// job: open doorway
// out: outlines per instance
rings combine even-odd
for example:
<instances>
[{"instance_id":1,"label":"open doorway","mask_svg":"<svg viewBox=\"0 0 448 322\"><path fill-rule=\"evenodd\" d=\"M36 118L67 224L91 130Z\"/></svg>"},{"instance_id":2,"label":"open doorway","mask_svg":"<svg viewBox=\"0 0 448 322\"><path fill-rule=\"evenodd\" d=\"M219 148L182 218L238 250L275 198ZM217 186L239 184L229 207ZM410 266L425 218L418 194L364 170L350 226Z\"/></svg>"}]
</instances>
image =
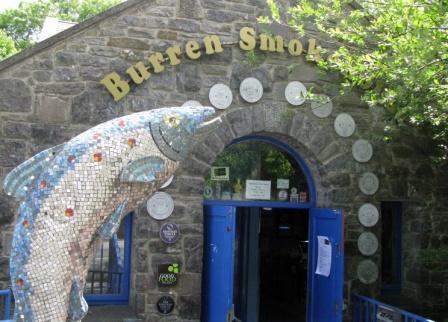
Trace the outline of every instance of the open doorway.
<instances>
[{"instance_id":1,"label":"open doorway","mask_svg":"<svg viewBox=\"0 0 448 322\"><path fill-rule=\"evenodd\" d=\"M308 209L288 209L276 208L272 209L254 208L237 208L236 216L234 283L234 293L235 315L240 321L255 322L275 322L279 321L292 322L306 321L307 270L308 266Z\"/></svg>"}]
</instances>

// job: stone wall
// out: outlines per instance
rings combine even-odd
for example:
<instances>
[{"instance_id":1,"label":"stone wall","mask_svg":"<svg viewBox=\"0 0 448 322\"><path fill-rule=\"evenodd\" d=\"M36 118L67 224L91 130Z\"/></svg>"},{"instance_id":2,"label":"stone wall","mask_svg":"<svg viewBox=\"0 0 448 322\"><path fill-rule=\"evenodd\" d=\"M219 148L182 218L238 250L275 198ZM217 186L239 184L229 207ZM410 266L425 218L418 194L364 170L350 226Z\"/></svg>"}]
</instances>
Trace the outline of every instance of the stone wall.
<instances>
[{"instance_id":1,"label":"stone wall","mask_svg":"<svg viewBox=\"0 0 448 322\"><path fill-rule=\"evenodd\" d=\"M436 168L427 158L426 141L413 133L398 132L391 143L385 144L382 140L385 117L381 108L368 108L360 102L358 93L352 92L340 97L338 75L324 74L302 57L292 58L284 54L256 52L258 64L249 64L244 52L237 47L238 31L242 26L253 26L257 16L263 13L264 0L226 1L204 0L155 0L151 1L134 1L135 5L101 19L87 28L57 41L53 45L12 64L3 64L0 73L0 177L6 175L14 166L41 150L63 142L97 124L118 116L159 107L181 105L188 100L197 100L208 106L208 91L216 82L230 85L235 99L230 108L221 113L224 121L221 127L204 141L197 143L188 159L183 162L174 182L167 190L175 201L175 210L171 218L180 225L182 240L171 246L163 245L158 236L160 223L150 219L145 209L137 210L134 220L131 302L139 316L149 321L160 321L155 304L161 293L172 293L177 305L173 314L163 321L198 321L200 316L202 253L202 189L206 172L218 154L235 138L255 133L276 137L289 144L303 157L313 174L318 190L318 206L343 208L346 214L345 273L345 296L355 290L370 296L378 295L381 281L365 286L357 278L357 266L363 258L357 248L358 235L364 230L357 220L357 209L366 201L377 205L386 200L403 201L405 206L403 228L403 292L437 310L448 306L446 279L419 266L416 261L418 249L447 245L448 234L446 204L442 201L447 193L447 172ZM195 62L184 57L181 65L169 67L161 74L152 76L146 83L132 89L129 95L116 103L99 82L108 72L115 71L123 75L130 65L144 59L153 51L162 51L172 45L181 45L190 39L198 40L209 34L218 34L223 42L229 42L223 53L202 57ZM329 118L319 119L311 112L309 103L296 107L289 106L284 97L285 85L292 80L299 80L316 93L323 93L333 98L333 112ZM17 202L0 192L0 289L8 285L8 267L9 245ZM179 262L182 266L179 286L166 290L158 289L154 272L158 263ZM239 83L249 75L262 81L265 93L259 103L246 104L238 94ZM366 164L356 163L351 154L352 143L359 138L368 139L374 146L374 158ZM333 130L334 119L341 112L351 113L356 122L356 131L350 138L341 138ZM366 196L358 189L358 178L366 171L377 173L381 189L373 196ZM308 30L324 48L331 45L312 30ZM381 249L371 258L380 265ZM379 223L372 231L380 238L381 231Z\"/></svg>"}]
</instances>

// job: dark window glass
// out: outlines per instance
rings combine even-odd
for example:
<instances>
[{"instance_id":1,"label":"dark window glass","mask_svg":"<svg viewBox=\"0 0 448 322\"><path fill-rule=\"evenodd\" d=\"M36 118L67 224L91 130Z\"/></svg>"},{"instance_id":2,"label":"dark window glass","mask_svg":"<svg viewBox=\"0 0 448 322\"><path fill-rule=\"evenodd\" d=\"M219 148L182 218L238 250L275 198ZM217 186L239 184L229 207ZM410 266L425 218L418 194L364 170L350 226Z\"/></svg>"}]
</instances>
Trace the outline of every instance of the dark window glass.
<instances>
[{"instance_id":1,"label":"dark window glass","mask_svg":"<svg viewBox=\"0 0 448 322\"><path fill-rule=\"evenodd\" d=\"M382 283L382 289L384 293L393 292L399 292L401 288L401 228L402 206L400 202L381 202L381 223L382 233L381 237L382 257L381 273Z\"/></svg>"}]
</instances>

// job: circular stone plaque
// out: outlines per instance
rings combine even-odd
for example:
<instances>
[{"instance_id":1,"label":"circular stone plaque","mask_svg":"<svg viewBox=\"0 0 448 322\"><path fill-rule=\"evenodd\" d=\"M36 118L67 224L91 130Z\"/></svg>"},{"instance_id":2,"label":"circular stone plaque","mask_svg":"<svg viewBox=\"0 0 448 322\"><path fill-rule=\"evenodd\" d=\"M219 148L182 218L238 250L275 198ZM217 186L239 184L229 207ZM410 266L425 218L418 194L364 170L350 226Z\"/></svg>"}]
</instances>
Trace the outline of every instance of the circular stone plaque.
<instances>
[{"instance_id":1,"label":"circular stone plaque","mask_svg":"<svg viewBox=\"0 0 448 322\"><path fill-rule=\"evenodd\" d=\"M240 94L242 98L246 101L250 103L254 103L260 100L263 94L263 87L261 83L258 79L251 77L244 79L240 85Z\"/></svg>"},{"instance_id":2,"label":"circular stone plaque","mask_svg":"<svg viewBox=\"0 0 448 322\"><path fill-rule=\"evenodd\" d=\"M356 140L352 147L352 154L355 160L359 162L368 162L371 158L373 155L373 148L371 144L366 140L362 139Z\"/></svg>"},{"instance_id":3,"label":"circular stone plaque","mask_svg":"<svg viewBox=\"0 0 448 322\"><path fill-rule=\"evenodd\" d=\"M301 105L306 101L307 91L305 85L298 81L292 81L286 86L285 91L285 97L288 102L292 105L296 106Z\"/></svg>"},{"instance_id":4,"label":"circular stone plaque","mask_svg":"<svg viewBox=\"0 0 448 322\"><path fill-rule=\"evenodd\" d=\"M361 224L365 227L373 227L377 223L379 218L379 214L378 210L374 205L369 203L365 203L359 208L358 213L358 218Z\"/></svg>"},{"instance_id":5,"label":"circular stone plaque","mask_svg":"<svg viewBox=\"0 0 448 322\"><path fill-rule=\"evenodd\" d=\"M163 220L169 217L172 213L174 209L174 203L172 197L168 194L164 192L156 192L147 202L147 210L151 217L157 220Z\"/></svg>"},{"instance_id":6,"label":"circular stone plaque","mask_svg":"<svg viewBox=\"0 0 448 322\"><path fill-rule=\"evenodd\" d=\"M315 95L315 97L311 102L311 109L314 115L315 115L320 118L325 118L329 116L331 114L333 107L332 103L329 97L325 95Z\"/></svg>"},{"instance_id":7,"label":"circular stone plaque","mask_svg":"<svg viewBox=\"0 0 448 322\"><path fill-rule=\"evenodd\" d=\"M218 109L224 109L228 108L231 104L233 99L232 91L231 90L227 85L220 83L213 85L209 92L209 99L212 105Z\"/></svg>"},{"instance_id":8,"label":"circular stone plaque","mask_svg":"<svg viewBox=\"0 0 448 322\"><path fill-rule=\"evenodd\" d=\"M367 195L372 195L376 193L379 187L379 181L376 175L375 174L370 172L367 172L363 174L359 180L359 187L362 192Z\"/></svg>"},{"instance_id":9,"label":"circular stone plaque","mask_svg":"<svg viewBox=\"0 0 448 322\"><path fill-rule=\"evenodd\" d=\"M165 315L170 313L173 311L175 304L173 299L169 296L163 296L158 300L157 304L157 308L160 313Z\"/></svg>"},{"instance_id":10,"label":"circular stone plaque","mask_svg":"<svg viewBox=\"0 0 448 322\"><path fill-rule=\"evenodd\" d=\"M364 232L359 236L358 241L358 248L362 255L369 256L374 255L378 248L378 240L376 236L371 232Z\"/></svg>"},{"instance_id":11,"label":"circular stone plaque","mask_svg":"<svg viewBox=\"0 0 448 322\"><path fill-rule=\"evenodd\" d=\"M371 260L363 260L358 266L357 271L357 275L360 281L365 284L371 284L375 282L377 280L378 276L378 268L376 264Z\"/></svg>"},{"instance_id":12,"label":"circular stone plaque","mask_svg":"<svg viewBox=\"0 0 448 322\"><path fill-rule=\"evenodd\" d=\"M159 233L161 239L164 243L168 244L172 244L178 241L178 240L180 236L180 231L178 225L174 223L164 223L161 227Z\"/></svg>"},{"instance_id":13,"label":"circular stone plaque","mask_svg":"<svg viewBox=\"0 0 448 322\"><path fill-rule=\"evenodd\" d=\"M342 137L348 137L352 135L354 133L355 129L355 122L351 115L350 115L346 113L340 113L336 118L334 122L334 127L337 134Z\"/></svg>"},{"instance_id":14,"label":"circular stone plaque","mask_svg":"<svg viewBox=\"0 0 448 322\"><path fill-rule=\"evenodd\" d=\"M202 106L202 105L199 101L193 100L188 100L190 101L186 101L182 106L183 107L189 107Z\"/></svg>"}]
</instances>

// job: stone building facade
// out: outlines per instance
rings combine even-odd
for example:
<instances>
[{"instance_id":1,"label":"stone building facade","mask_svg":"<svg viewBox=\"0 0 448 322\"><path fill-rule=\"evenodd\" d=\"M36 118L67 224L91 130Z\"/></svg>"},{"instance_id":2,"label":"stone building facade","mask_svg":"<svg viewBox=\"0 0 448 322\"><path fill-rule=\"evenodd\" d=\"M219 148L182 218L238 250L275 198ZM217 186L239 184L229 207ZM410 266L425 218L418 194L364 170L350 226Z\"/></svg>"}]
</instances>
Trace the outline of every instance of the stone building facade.
<instances>
[{"instance_id":1,"label":"stone building facade","mask_svg":"<svg viewBox=\"0 0 448 322\"><path fill-rule=\"evenodd\" d=\"M130 303L138 316L148 321L160 321L155 304L164 290L159 289L154 276L157 265L169 262L180 262L182 269L179 285L169 291L176 301L176 309L165 321L199 321L201 309L201 281L203 245L203 194L204 178L215 159L234 139L253 134L261 134L277 138L297 151L310 168L317 186L317 207L343 208L345 215L345 260L344 295L346 303L350 303L349 294L353 291L372 297L379 297L382 278L367 286L358 280L357 267L364 258L358 251L357 242L359 235L366 230L373 231L381 242L381 224L367 230L358 222L358 209L365 201L379 206L382 201L400 201L403 205L402 240L402 295L412 299L429 315L440 313L448 307L448 281L446 275L426 268L418 260L418 250L436 248L448 244L447 184L448 174L445 168L432 164L428 157L429 148L425 137L407 129L394 132L392 141L386 144L382 139L387 121L382 108L366 108L356 91L340 96L338 75L323 73L303 56L293 57L280 53L268 53L257 50L254 64L238 46L238 32L243 27L251 26L257 28L255 21L258 16L266 13L265 2L261 0L225 1L205 0L130 0L104 13L45 41L30 49L0 63L0 178L4 176L18 164L41 150L64 142L96 124L130 113L167 106L179 106L191 99L209 105L208 92L215 83L226 83L233 91L234 100L230 108L219 112L224 121L217 131L196 145L187 160L183 161L173 183L167 190L176 202L172 218L180 225L181 241L171 246L162 243L159 238L160 222L151 219L144 208L136 210L133 226L131 286ZM219 35L224 45L224 52L193 60L183 57L180 65L171 67L138 86L133 86L129 95L116 103L100 82L105 75L114 70L123 76L129 67L155 51L163 51L170 46L202 39L208 35ZM325 94L332 98L333 111L329 118L318 118L311 112L309 101L297 108L289 105L284 96L285 86L292 80L300 81L315 92ZM8 265L9 251L17 202L0 192L0 289L9 286ZM250 76L260 79L265 93L258 103L248 104L237 93L242 80ZM374 146L373 159L366 163L358 163L353 159L351 151L353 142L361 138L369 140ZM339 137L334 130L334 118L342 112L351 114L356 123L356 132L348 138ZM373 195L363 195L358 186L358 181L363 172L373 172L379 177L380 189ZM317 39L320 46L331 49L332 43L311 29L306 32ZM379 250L369 258L381 266L381 244Z\"/></svg>"}]
</instances>

